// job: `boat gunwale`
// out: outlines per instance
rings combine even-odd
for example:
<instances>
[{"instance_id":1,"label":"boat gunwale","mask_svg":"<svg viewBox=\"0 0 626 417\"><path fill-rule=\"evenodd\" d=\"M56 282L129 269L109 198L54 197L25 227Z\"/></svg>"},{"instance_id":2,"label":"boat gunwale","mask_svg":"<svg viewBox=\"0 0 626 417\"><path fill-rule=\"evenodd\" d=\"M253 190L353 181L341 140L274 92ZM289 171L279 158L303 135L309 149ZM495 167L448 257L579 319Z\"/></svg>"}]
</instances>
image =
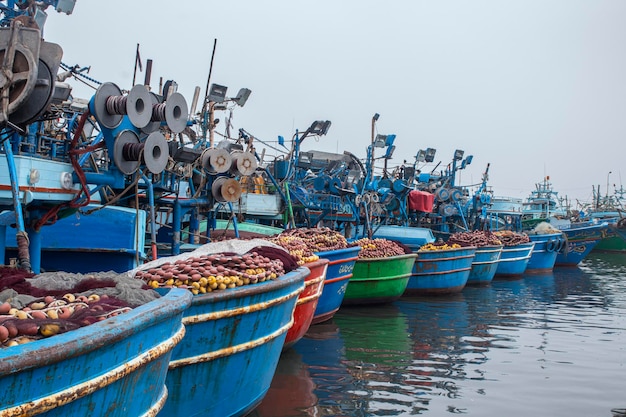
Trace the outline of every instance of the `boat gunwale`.
<instances>
[{"instance_id":1,"label":"boat gunwale","mask_svg":"<svg viewBox=\"0 0 626 417\"><path fill-rule=\"evenodd\" d=\"M128 312L70 331L47 338L36 340L26 344L0 350L0 375L6 375L18 373L37 367L48 366L90 353L112 344L117 343L144 330L184 312L191 305L193 298L192 293L186 289L178 288L170 288L166 294L157 299L134 308ZM80 343L85 339L91 343ZM156 321L157 316L160 320Z\"/></svg>"},{"instance_id":2,"label":"boat gunwale","mask_svg":"<svg viewBox=\"0 0 626 417\"><path fill-rule=\"evenodd\" d=\"M357 262L372 262L391 261L402 260L410 258L417 258L418 254L414 252L402 255L396 255L387 257L367 258L359 258L355 261Z\"/></svg>"},{"instance_id":3,"label":"boat gunwale","mask_svg":"<svg viewBox=\"0 0 626 417\"><path fill-rule=\"evenodd\" d=\"M423 259L418 256L416 263L419 262L425 263L436 262L452 261L466 259L475 257L475 256L474 252L470 255L465 255L453 257L441 258L431 258ZM441 251L437 251L435 252L439 252Z\"/></svg>"},{"instance_id":4,"label":"boat gunwale","mask_svg":"<svg viewBox=\"0 0 626 417\"><path fill-rule=\"evenodd\" d=\"M413 277L421 277L425 276L442 275L453 274L461 272L470 271L471 269L471 264L469 267L454 269L442 271L424 272L415 272L410 275Z\"/></svg>"},{"instance_id":5,"label":"boat gunwale","mask_svg":"<svg viewBox=\"0 0 626 417\"><path fill-rule=\"evenodd\" d=\"M374 282L381 281L398 280L407 278L411 276L411 272L406 274L397 275L382 277L374 277L358 278L352 277L350 281L350 283L355 282Z\"/></svg>"}]
</instances>

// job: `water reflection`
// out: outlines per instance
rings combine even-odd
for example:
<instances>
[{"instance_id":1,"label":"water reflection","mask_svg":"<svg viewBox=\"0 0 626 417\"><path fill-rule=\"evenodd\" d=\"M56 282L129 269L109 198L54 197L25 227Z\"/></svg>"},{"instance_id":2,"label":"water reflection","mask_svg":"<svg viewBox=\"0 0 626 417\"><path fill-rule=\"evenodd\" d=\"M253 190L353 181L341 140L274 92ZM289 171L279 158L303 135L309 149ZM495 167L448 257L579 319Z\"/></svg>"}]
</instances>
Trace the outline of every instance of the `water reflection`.
<instances>
[{"instance_id":1,"label":"water reflection","mask_svg":"<svg viewBox=\"0 0 626 417\"><path fill-rule=\"evenodd\" d=\"M334 321L340 328L345 347L342 363L352 378L352 385L347 392L356 411L380 410L397 413L410 411L414 393L404 382L407 367L411 365L411 341L408 331L407 317L393 304L376 306L374 315L371 307L354 307L344 310L343 314L335 315Z\"/></svg>"},{"instance_id":2,"label":"water reflection","mask_svg":"<svg viewBox=\"0 0 626 417\"><path fill-rule=\"evenodd\" d=\"M481 416L498 416L504 410L517 410L510 415L593 415L609 417L625 407L622 397L626 384L622 374L626 361L626 283L626 263L623 258L600 256L584 261L580 267L556 269L549 273L526 275L518 280L496 280L488 287L467 287L462 293L443 297L419 297L403 298L390 305L342 308L331 321L313 326L301 341L281 357L280 366L267 396L257 411L257 416L396 416L459 413Z\"/></svg>"}]
</instances>

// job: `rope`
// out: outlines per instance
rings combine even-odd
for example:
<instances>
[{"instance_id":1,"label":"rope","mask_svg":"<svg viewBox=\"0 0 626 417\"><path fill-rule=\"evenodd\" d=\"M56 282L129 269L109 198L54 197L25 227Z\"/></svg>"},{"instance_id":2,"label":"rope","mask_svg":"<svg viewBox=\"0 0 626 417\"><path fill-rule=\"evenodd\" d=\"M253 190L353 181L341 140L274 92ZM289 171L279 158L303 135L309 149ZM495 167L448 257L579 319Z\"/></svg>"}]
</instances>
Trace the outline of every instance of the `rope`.
<instances>
[{"instance_id":1,"label":"rope","mask_svg":"<svg viewBox=\"0 0 626 417\"><path fill-rule=\"evenodd\" d=\"M90 194L84 172L78 161L80 155L87 152L91 152L104 146L104 141L96 145L88 146L82 149L76 149L79 138L83 130L85 123L89 116L89 111L85 111L81 116L70 145L69 155L72 166L79 180L81 189L71 201L62 203L53 207L35 223L34 228L37 231L50 220L53 219L52 224L58 220L58 212L63 208L76 208L83 207L89 204L90 200ZM83 193L85 197L83 201L79 202Z\"/></svg>"},{"instance_id":2,"label":"rope","mask_svg":"<svg viewBox=\"0 0 626 417\"><path fill-rule=\"evenodd\" d=\"M74 77L80 77L84 78L84 79L99 85L102 85L103 83L92 78L80 72L77 72L76 70L78 66L77 65L72 67L62 62L61 61L60 66L66 70L70 71Z\"/></svg>"}]
</instances>

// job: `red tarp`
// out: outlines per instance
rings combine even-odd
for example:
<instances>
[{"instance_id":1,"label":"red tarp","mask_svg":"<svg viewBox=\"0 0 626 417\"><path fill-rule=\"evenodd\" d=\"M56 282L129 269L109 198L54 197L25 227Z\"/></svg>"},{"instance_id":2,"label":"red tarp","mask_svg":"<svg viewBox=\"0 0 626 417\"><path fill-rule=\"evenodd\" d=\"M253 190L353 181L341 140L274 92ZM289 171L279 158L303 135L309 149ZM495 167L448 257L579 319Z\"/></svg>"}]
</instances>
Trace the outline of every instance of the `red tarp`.
<instances>
[{"instance_id":1,"label":"red tarp","mask_svg":"<svg viewBox=\"0 0 626 417\"><path fill-rule=\"evenodd\" d=\"M434 194L429 193L424 191L413 190L409 192L408 201L408 205L410 210L414 210L431 213L433 209L434 199Z\"/></svg>"}]
</instances>

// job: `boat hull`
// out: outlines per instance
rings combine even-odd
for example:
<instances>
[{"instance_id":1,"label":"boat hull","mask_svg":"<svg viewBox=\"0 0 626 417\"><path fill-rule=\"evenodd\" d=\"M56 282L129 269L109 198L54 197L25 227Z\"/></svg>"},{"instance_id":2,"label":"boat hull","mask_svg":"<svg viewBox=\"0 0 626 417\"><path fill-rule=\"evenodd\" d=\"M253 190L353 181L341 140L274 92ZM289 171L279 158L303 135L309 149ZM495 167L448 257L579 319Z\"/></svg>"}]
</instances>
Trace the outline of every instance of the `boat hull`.
<instances>
[{"instance_id":1,"label":"boat hull","mask_svg":"<svg viewBox=\"0 0 626 417\"><path fill-rule=\"evenodd\" d=\"M353 274L349 281L343 301L342 305L376 304L383 303L389 303L401 297L405 290L417 255L414 253L401 255L383 258L367 258L359 259L355 262Z\"/></svg>"},{"instance_id":2,"label":"boat hull","mask_svg":"<svg viewBox=\"0 0 626 417\"><path fill-rule=\"evenodd\" d=\"M580 226L561 230L566 236L567 245L558 253L556 260L555 265L560 266L576 266L589 254L602 238L609 225L605 223Z\"/></svg>"},{"instance_id":3,"label":"boat hull","mask_svg":"<svg viewBox=\"0 0 626 417\"><path fill-rule=\"evenodd\" d=\"M565 243L564 236L560 233L541 234L535 235L529 235L530 240L535 243L532 253L526 268L526 273L540 273L552 270L555 264L558 253Z\"/></svg>"},{"instance_id":4,"label":"boat hull","mask_svg":"<svg viewBox=\"0 0 626 417\"><path fill-rule=\"evenodd\" d=\"M270 385L283 347L287 331L293 323L293 314L298 296L304 289L304 280L310 271L302 267L275 280L228 290L194 296L190 308L186 311L183 319L187 332L183 339L173 352L166 380L169 397L159 416L242 416L248 413L262 400Z\"/></svg>"},{"instance_id":5,"label":"boat hull","mask_svg":"<svg viewBox=\"0 0 626 417\"><path fill-rule=\"evenodd\" d=\"M79 273L106 271L124 272L136 268L146 257L144 252L146 223L146 212L125 207L88 205L85 210L99 209L87 215L77 213L61 219L51 225L42 227L37 236L30 232L31 252L36 251L35 246L40 246L40 253L31 253L31 259L40 258L41 269L48 271L61 271ZM15 228L8 228L5 241L8 257L17 257L17 246Z\"/></svg>"},{"instance_id":6,"label":"boat hull","mask_svg":"<svg viewBox=\"0 0 626 417\"><path fill-rule=\"evenodd\" d=\"M419 251L409 282L405 291L405 295L446 294L460 292L466 285L472 268L472 264L475 254L477 248L473 246L442 250Z\"/></svg>"},{"instance_id":7,"label":"boat hull","mask_svg":"<svg viewBox=\"0 0 626 417\"><path fill-rule=\"evenodd\" d=\"M490 245L490 246L477 247L472 263L471 270L466 285L474 285L478 286L483 285L488 285L494 278L502 251L504 245Z\"/></svg>"},{"instance_id":8,"label":"boat hull","mask_svg":"<svg viewBox=\"0 0 626 417\"><path fill-rule=\"evenodd\" d=\"M154 415L161 410L168 396L165 381L173 349L183 338L185 330L182 324L183 313L191 304L192 296L189 291L181 289L170 289L160 298L120 315L69 332L10 348L0 349L0 416L32 415L53 416L139 416Z\"/></svg>"},{"instance_id":9,"label":"boat hull","mask_svg":"<svg viewBox=\"0 0 626 417\"><path fill-rule=\"evenodd\" d=\"M321 258L329 261L323 288L322 293L318 301L311 324L317 324L325 321L331 319L340 307L345 295L349 280L353 275L354 266L361 248L358 246L331 251L318 252L317 255Z\"/></svg>"},{"instance_id":10,"label":"boat hull","mask_svg":"<svg viewBox=\"0 0 626 417\"><path fill-rule=\"evenodd\" d=\"M597 252L618 253L622 253L626 252L626 240L616 235L611 235L604 238L597 243L591 251Z\"/></svg>"},{"instance_id":11,"label":"boat hull","mask_svg":"<svg viewBox=\"0 0 626 417\"><path fill-rule=\"evenodd\" d=\"M323 290L329 259L319 259L316 261L304 264L310 271L305 280L305 287L299 296L293 314L293 324L286 334L284 345L285 349L291 347L301 339L308 330L312 322L315 311L321 294Z\"/></svg>"},{"instance_id":12,"label":"boat hull","mask_svg":"<svg viewBox=\"0 0 626 417\"><path fill-rule=\"evenodd\" d=\"M531 256L535 244L533 241L512 246L504 246L496 271L495 277L520 277L524 274Z\"/></svg>"}]
</instances>

